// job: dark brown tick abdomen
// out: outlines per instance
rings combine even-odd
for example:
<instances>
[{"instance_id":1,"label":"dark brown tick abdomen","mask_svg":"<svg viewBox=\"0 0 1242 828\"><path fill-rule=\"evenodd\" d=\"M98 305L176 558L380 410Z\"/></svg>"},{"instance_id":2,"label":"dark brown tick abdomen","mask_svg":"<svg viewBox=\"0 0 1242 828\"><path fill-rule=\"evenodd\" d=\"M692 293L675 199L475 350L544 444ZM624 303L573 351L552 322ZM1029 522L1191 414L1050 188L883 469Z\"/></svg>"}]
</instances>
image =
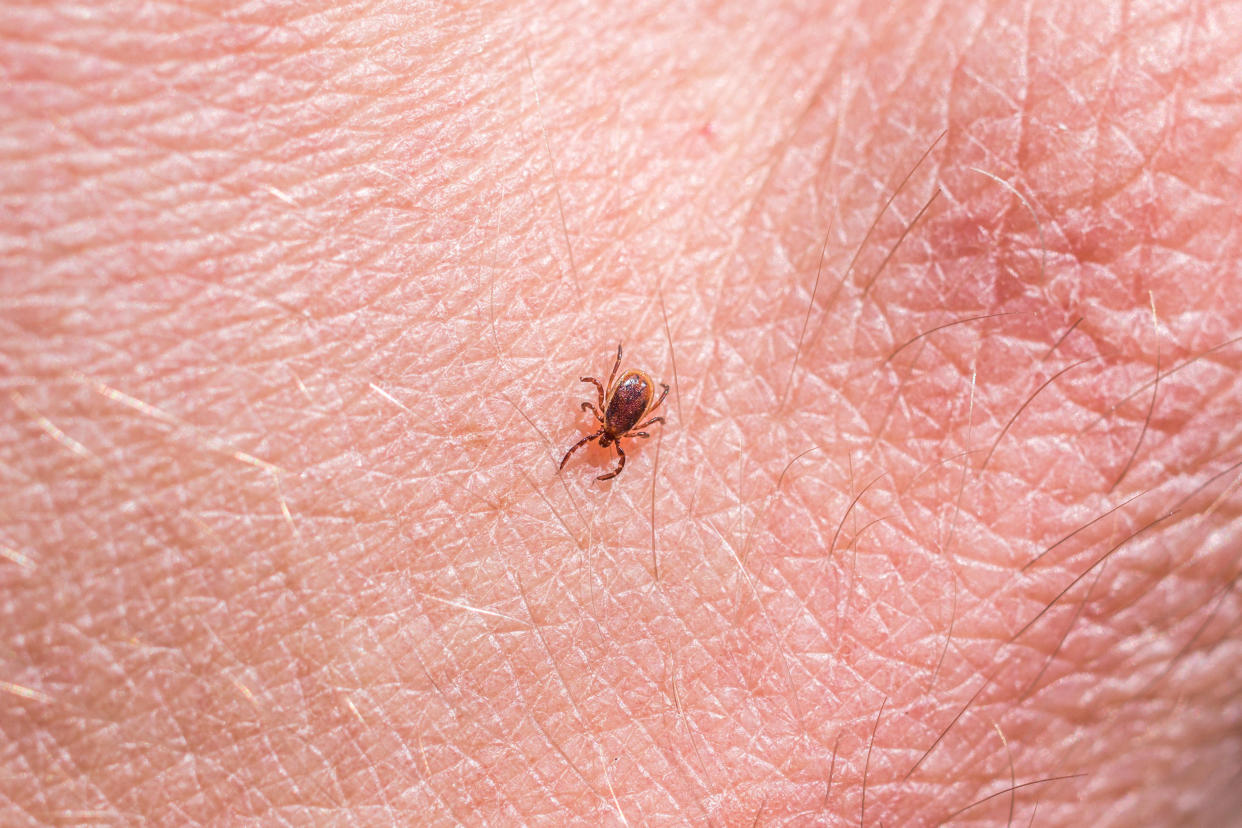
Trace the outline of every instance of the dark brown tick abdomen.
<instances>
[{"instance_id":1,"label":"dark brown tick abdomen","mask_svg":"<svg viewBox=\"0 0 1242 828\"><path fill-rule=\"evenodd\" d=\"M643 371L631 370L622 375L616 384L609 398L605 415L605 428L610 435L616 436L623 435L637 424L642 417L651 401L653 392L653 382Z\"/></svg>"}]
</instances>

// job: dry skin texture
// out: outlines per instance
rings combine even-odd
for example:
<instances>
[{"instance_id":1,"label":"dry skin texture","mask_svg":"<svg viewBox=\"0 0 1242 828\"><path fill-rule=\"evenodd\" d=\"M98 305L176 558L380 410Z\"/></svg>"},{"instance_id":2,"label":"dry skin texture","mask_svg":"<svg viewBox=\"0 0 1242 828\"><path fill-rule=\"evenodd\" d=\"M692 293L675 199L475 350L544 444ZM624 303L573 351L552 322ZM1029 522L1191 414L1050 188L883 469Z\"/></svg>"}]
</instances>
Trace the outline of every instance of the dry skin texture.
<instances>
[{"instance_id":1,"label":"dry skin texture","mask_svg":"<svg viewBox=\"0 0 1242 828\"><path fill-rule=\"evenodd\" d=\"M1047 825L1221 824L1242 812L1242 559L1242 240L1239 3L659 3L256 2L242 5L30 2L0 13L0 511L0 824L384 824ZM673 386L650 440L626 440L626 473L601 484L616 456L588 444L557 474L564 449L600 426L580 405L579 376L606 372L617 340L631 366Z\"/></svg>"}]
</instances>

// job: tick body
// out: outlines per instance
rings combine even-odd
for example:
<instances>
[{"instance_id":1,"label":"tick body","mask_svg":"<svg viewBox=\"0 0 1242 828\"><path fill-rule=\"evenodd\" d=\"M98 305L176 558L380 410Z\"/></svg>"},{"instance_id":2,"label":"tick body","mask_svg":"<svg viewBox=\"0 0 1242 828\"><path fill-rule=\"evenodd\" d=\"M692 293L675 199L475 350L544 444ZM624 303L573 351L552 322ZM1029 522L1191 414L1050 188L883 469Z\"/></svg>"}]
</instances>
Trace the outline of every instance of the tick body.
<instances>
[{"instance_id":1,"label":"tick body","mask_svg":"<svg viewBox=\"0 0 1242 828\"><path fill-rule=\"evenodd\" d=\"M607 480L617 476L624 468L626 456L619 442L621 438L648 438L649 434L641 430L655 423L664 423L664 418L659 416L643 420L661 405L669 390L668 384L661 384L662 392L653 404L655 384L649 374L640 370L631 369L616 377L622 357L622 346L618 345L616 361L609 376L607 388L593 377L580 377L580 381L596 385L599 406L589 401L583 402L580 407L591 412L599 422L601 428L583 438L566 452L560 464L561 470L575 451L591 441L597 441L602 448L615 446L619 461L617 467L610 473L598 476L597 480Z\"/></svg>"}]
</instances>

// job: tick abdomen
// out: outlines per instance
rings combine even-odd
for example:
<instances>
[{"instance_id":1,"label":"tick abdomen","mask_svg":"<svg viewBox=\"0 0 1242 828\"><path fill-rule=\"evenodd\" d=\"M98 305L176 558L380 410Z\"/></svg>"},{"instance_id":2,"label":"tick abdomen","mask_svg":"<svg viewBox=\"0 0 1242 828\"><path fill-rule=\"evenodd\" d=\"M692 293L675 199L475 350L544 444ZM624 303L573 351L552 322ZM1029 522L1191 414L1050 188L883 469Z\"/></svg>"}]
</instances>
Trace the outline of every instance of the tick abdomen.
<instances>
[{"instance_id":1,"label":"tick abdomen","mask_svg":"<svg viewBox=\"0 0 1242 828\"><path fill-rule=\"evenodd\" d=\"M645 413L652 398L654 385L650 377L644 371L630 370L623 374L617 382L609 396L605 417L605 424L607 431L614 435L623 434L635 426Z\"/></svg>"}]
</instances>

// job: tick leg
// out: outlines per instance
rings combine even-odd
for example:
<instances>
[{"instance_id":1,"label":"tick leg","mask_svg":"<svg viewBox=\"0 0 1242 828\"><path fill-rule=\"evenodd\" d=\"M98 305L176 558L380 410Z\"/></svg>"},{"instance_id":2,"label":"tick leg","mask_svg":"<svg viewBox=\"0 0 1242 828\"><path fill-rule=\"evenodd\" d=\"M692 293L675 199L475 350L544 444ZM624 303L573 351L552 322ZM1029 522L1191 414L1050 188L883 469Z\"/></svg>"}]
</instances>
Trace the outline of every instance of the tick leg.
<instances>
[{"instance_id":1,"label":"tick leg","mask_svg":"<svg viewBox=\"0 0 1242 828\"><path fill-rule=\"evenodd\" d=\"M611 389L613 384L614 379L622 359L622 346L619 342L618 346L617 357L609 377L608 384L609 389ZM604 408L602 395L600 405L601 410Z\"/></svg>"},{"instance_id":2,"label":"tick leg","mask_svg":"<svg viewBox=\"0 0 1242 828\"><path fill-rule=\"evenodd\" d=\"M596 386L598 393L598 402L599 410L602 411L604 407L605 392L599 381L592 377L580 377L580 381L592 383Z\"/></svg>"},{"instance_id":3,"label":"tick leg","mask_svg":"<svg viewBox=\"0 0 1242 828\"><path fill-rule=\"evenodd\" d=\"M581 447L587 443L599 437L604 433L602 429L586 436L579 441L566 452L558 468L558 471L562 470L572 454Z\"/></svg>"},{"instance_id":4,"label":"tick leg","mask_svg":"<svg viewBox=\"0 0 1242 828\"><path fill-rule=\"evenodd\" d=\"M616 477L622 470L626 461L626 456L619 442L615 444L619 459L618 466L611 473L603 475L597 477L597 480L604 481Z\"/></svg>"},{"instance_id":5,"label":"tick leg","mask_svg":"<svg viewBox=\"0 0 1242 828\"><path fill-rule=\"evenodd\" d=\"M650 413L660 406L663 402L669 390L669 385L661 383L663 390L660 396L655 403L649 408L648 408L646 413Z\"/></svg>"},{"instance_id":6,"label":"tick leg","mask_svg":"<svg viewBox=\"0 0 1242 828\"><path fill-rule=\"evenodd\" d=\"M665 423L665 419L661 416L659 417L655 417L649 420L634 427L635 428L644 428L655 423Z\"/></svg>"},{"instance_id":7,"label":"tick leg","mask_svg":"<svg viewBox=\"0 0 1242 828\"><path fill-rule=\"evenodd\" d=\"M581 408L585 411L590 411L602 425L603 422L603 417L599 410L595 406L595 405L588 401L584 401L581 405Z\"/></svg>"}]
</instances>

